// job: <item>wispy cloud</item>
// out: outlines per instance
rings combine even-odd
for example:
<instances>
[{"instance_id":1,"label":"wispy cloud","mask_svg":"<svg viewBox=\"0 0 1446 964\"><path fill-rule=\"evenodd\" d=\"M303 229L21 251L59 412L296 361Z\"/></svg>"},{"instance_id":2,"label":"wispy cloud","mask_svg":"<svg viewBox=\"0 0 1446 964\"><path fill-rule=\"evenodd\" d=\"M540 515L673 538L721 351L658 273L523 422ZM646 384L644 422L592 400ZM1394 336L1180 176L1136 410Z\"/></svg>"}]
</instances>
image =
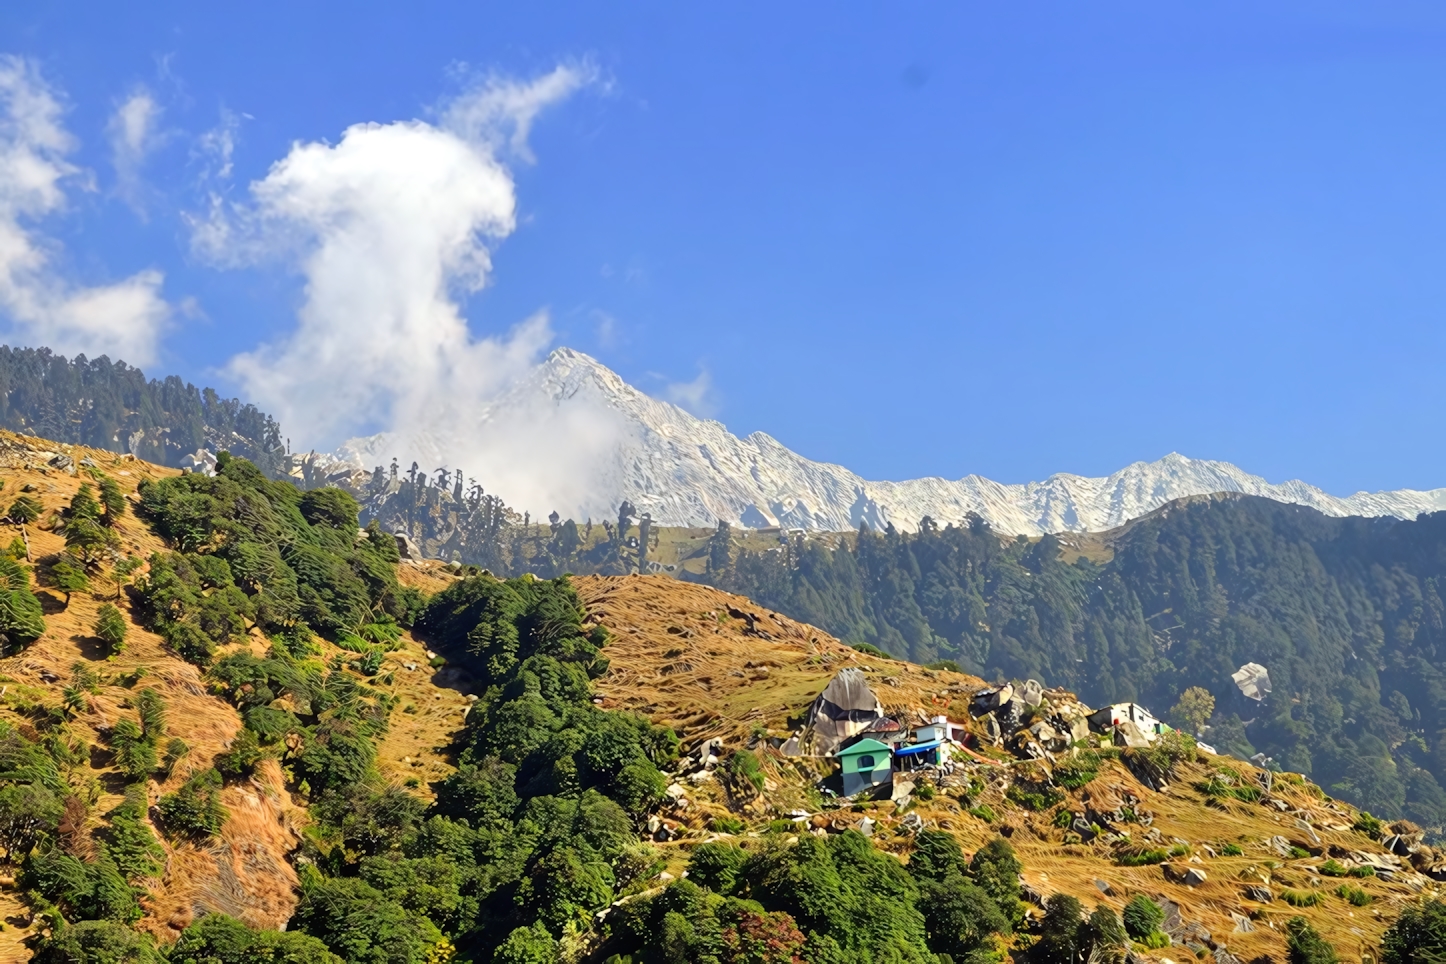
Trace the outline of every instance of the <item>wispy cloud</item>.
<instances>
[{"instance_id":1,"label":"wispy cloud","mask_svg":"<svg viewBox=\"0 0 1446 964\"><path fill-rule=\"evenodd\" d=\"M353 125L335 143L298 143L250 188L244 204L215 201L211 210L194 218L193 244L201 254L225 266L282 258L303 276L305 296L293 330L283 338L232 358L228 370L254 400L279 416L285 425L305 426L315 445L329 448L349 435L384 429L396 456L488 468L491 486L521 505L567 508L584 494L568 490L582 474L574 461L591 457L595 444L608 445L604 422L576 409L561 415L555 405L499 426L484 417L492 400L529 373L553 337L544 312L503 333L478 338L469 330L458 297L486 286L492 273L491 248L513 233L518 219L515 186L501 153L528 159L526 136L539 112L590 81L587 71L561 67L532 81L511 81L493 76L438 110L438 124L418 120Z\"/></svg>"},{"instance_id":2,"label":"wispy cloud","mask_svg":"<svg viewBox=\"0 0 1446 964\"><path fill-rule=\"evenodd\" d=\"M66 280L55 266L59 245L40 231L44 218L65 208L67 183L85 183L83 172L67 160L76 143L62 123L63 110L58 93L46 83L35 64L12 55L0 57L0 312L8 322L11 336L64 353L108 354L142 366L155 360L159 338L171 317L171 309L160 294L163 277L158 270L146 270L118 283L88 287Z\"/></svg>"},{"instance_id":3,"label":"wispy cloud","mask_svg":"<svg viewBox=\"0 0 1446 964\"><path fill-rule=\"evenodd\" d=\"M142 170L147 158L161 142L160 121L163 110L150 92L143 88L135 91L117 106L107 126L113 164L117 178L117 190L121 197L139 213L144 214L144 186Z\"/></svg>"},{"instance_id":4,"label":"wispy cloud","mask_svg":"<svg viewBox=\"0 0 1446 964\"><path fill-rule=\"evenodd\" d=\"M666 400L685 409L692 414L701 418L710 418L717 414L719 408L717 396L710 372L701 366L698 374L692 381L668 383L664 388L663 395Z\"/></svg>"}]
</instances>

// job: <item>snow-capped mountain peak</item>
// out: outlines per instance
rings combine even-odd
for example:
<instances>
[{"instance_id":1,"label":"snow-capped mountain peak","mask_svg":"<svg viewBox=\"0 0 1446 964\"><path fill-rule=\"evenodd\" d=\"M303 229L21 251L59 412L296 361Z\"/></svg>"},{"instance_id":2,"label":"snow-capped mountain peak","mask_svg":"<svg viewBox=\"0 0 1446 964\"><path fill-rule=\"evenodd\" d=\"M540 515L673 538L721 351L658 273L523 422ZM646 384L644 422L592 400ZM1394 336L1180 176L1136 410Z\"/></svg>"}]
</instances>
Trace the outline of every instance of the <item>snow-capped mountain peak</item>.
<instances>
[{"instance_id":1,"label":"snow-capped mountain peak","mask_svg":"<svg viewBox=\"0 0 1446 964\"><path fill-rule=\"evenodd\" d=\"M1220 492L1236 492L1310 506L1330 515L1414 517L1421 512L1446 510L1446 488L1427 491L1404 490L1335 497L1297 479L1274 485L1229 463L1194 459L1173 452L1154 462L1135 462L1102 479L1061 473L1039 482L1007 486L973 474L957 480L925 478L899 482L868 481L843 467L803 458L763 431L739 439L717 421L697 418L675 405L647 396L587 354L561 347L482 410L472 425L436 426L418 437L379 436L349 441L337 456L363 468L388 463L394 454L426 465L447 465L450 452L482 453L483 464L470 469L513 506L541 515L553 509L576 518L609 518L624 498L664 526L714 526L720 519L745 526L835 531L888 524L911 531L925 515L942 524L961 522L972 511L1007 534L1102 530L1120 525L1177 498ZM567 473L568 486L529 483L540 474L516 471L529 454L577 444L579 426L590 432L586 455L557 470ZM526 426L525 445L518 442L518 425Z\"/></svg>"}]
</instances>

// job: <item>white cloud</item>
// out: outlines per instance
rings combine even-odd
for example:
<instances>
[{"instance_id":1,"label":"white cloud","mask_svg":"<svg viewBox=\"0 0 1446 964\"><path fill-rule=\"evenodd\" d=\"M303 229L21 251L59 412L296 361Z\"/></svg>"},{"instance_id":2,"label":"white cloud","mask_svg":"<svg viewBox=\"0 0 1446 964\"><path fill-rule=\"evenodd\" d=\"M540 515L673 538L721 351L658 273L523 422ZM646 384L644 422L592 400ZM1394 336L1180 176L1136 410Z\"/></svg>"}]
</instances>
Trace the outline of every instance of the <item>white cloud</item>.
<instances>
[{"instance_id":1,"label":"white cloud","mask_svg":"<svg viewBox=\"0 0 1446 964\"><path fill-rule=\"evenodd\" d=\"M240 118L235 112L222 108L218 125L198 136L191 155L203 164L203 180L228 181L233 173L233 158Z\"/></svg>"},{"instance_id":2,"label":"white cloud","mask_svg":"<svg viewBox=\"0 0 1446 964\"><path fill-rule=\"evenodd\" d=\"M148 156L160 143L159 123L162 109L150 92L140 88L118 105L106 127L112 154L112 162L116 172L118 192L123 199L138 211L143 211L144 187L141 175L142 168Z\"/></svg>"},{"instance_id":3,"label":"white cloud","mask_svg":"<svg viewBox=\"0 0 1446 964\"><path fill-rule=\"evenodd\" d=\"M493 479L505 465L508 481L500 493L520 507L566 506L579 495L569 489L585 454L606 431L604 419L557 415L554 408L501 426L485 422L487 404L529 373L553 336L542 312L503 334L476 338L462 315L458 297L484 287L492 270L490 248L516 229L517 205L513 178L497 155L502 146L526 157L525 134L539 111L587 82L587 76L565 67L529 83L491 79L440 110L439 125L417 120L353 125L334 143L297 143L262 179L251 184L244 205L213 201L212 209L192 222L195 248L221 265L256 263L280 256L304 276L304 295L294 329L283 338L233 358L227 369L252 399L323 451L351 435L384 429L393 454L404 460L441 460Z\"/></svg>"},{"instance_id":4,"label":"white cloud","mask_svg":"<svg viewBox=\"0 0 1446 964\"><path fill-rule=\"evenodd\" d=\"M66 160L75 143L61 123L62 109L58 96L45 82L32 62L11 56L0 57L0 311L10 323L8 335L67 354L109 355L141 366L155 361L158 340L172 313L160 294L163 275L150 269L115 284L82 288L65 280L54 267L59 245L39 232L36 222L65 208L65 183L83 179L81 171Z\"/></svg>"},{"instance_id":5,"label":"white cloud","mask_svg":"<svg viewBox=\"0 0 1446 964\"><path fill-rule=\"evenodd\" d=\"M441 114L442 126L495 153L504 143L518 157L530 163L534 160L527 143L533 122L542 109L569 96L580 88L596 81L598 76L596 68L589 63L578 65L560 65L550 72L528 83L519 83L493 74L445 106Z\"/></svg>"},{"instance_id":6,"label":"white cloud","mask_svg":"<svg viewBox=\"0 0 1446 964\"><path fill-rule=\"evenodd\" d=\"M666 385L663 393L666 400L681 407L700 418L710 418L719 410L710 372L701 368L696 378L687 382L676 382Z\"/></svg>"}]
</instances>

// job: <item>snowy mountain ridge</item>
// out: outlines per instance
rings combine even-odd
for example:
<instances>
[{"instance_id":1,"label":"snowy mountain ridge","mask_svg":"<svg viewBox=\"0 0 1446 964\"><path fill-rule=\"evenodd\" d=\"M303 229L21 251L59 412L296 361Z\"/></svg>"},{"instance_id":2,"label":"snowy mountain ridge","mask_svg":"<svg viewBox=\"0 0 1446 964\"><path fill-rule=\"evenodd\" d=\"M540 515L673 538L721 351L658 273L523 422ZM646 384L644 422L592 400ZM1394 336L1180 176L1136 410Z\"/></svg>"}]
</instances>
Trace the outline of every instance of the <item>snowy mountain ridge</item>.
<instances>
[{"instance_id":1,"label":"snowy mountain ridge","mask_svg":"<svg viewBox=\"0 0 1446 964\"><path fill-rule=\"evenodd\" d=\"M637 390L592 357L561 347L476 415L472 426L447 433L434 424L416 433L390 433L348 441L336 457L363 470L388 463L394 455L441 467L456 451L481 452L490 487L516 508L542 515L553 509L573 518L611 518L623 498L664 526L713 526L720 520L749 527L779 526L818 531L854 530L862 523L913 530L925 515L944 526L975 512L1002 533L1031 535L1111 529L1181 497L1231 491L1309 506L1329 515L1416 517L1418 513L1446 510L1446 488L1365 493L1339 498L1296 479L1276 485L1226 462L1194 460L1174 452L1155 462L1136 462L1102 479L1059 473L1041 482L1005 485L972 474L961 479L923 478L900 482L867 481L844 467L808 460L761 431L739 439L717 421L703 419ZM578 425L587 425L596 443L587 458L565 468L571 485L541 493L514 471L529 451L555 450Z\"/></svg>"}]
</instances>

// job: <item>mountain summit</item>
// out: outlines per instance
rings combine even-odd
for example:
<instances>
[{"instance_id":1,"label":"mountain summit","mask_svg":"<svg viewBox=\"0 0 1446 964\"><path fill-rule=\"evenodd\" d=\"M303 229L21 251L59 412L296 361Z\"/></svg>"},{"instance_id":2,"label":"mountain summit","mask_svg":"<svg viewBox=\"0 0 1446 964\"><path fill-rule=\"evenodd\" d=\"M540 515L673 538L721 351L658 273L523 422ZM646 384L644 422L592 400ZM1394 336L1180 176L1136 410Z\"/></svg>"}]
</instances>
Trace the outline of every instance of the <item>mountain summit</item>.
<instances>
[{"instance_id":1,"label":"mountain summit","mask_svg":"<svg viewBox=\"0 0 1446 964\"><path fill-rule=\"evenodd\" d=\"M457 452L475 453L476 465L466 465L510 503L541 514L554 509L577 518L610 518L624 498L664 526L713 526L720 520L751 527L774 526L829 531L890 524L911 531L925 515L944 525L976 512L1000 533L1034 535L1050 532L1106 530L1146 514L1176 498L1230 491L1313 507L1327 515L1415 517L1418 513L1446 510L1446 488L1334 496L1296 479L1276 485L1226 462L1194 460L1174 452L1154 462L1136 462L1102 479L1061 473L1042 481L1007 486L973 474L957 480L925 478L899 482L868 481L841 466L806 459L761 431L739 439L717 421L697 418L675 405L647 396L591 356L561 347L480 411L468 428L465 422L446 432L434 424L419 432L391 433L348 441L336 456L364 470L388 463L394 455L417 460L424 466L458 465ZM554 469L541 497L522 471L532 453L563 448L583 430L589 434L588 457ZM565 488L554 480L565 474Z\"/></svg>"}]
</instances>

